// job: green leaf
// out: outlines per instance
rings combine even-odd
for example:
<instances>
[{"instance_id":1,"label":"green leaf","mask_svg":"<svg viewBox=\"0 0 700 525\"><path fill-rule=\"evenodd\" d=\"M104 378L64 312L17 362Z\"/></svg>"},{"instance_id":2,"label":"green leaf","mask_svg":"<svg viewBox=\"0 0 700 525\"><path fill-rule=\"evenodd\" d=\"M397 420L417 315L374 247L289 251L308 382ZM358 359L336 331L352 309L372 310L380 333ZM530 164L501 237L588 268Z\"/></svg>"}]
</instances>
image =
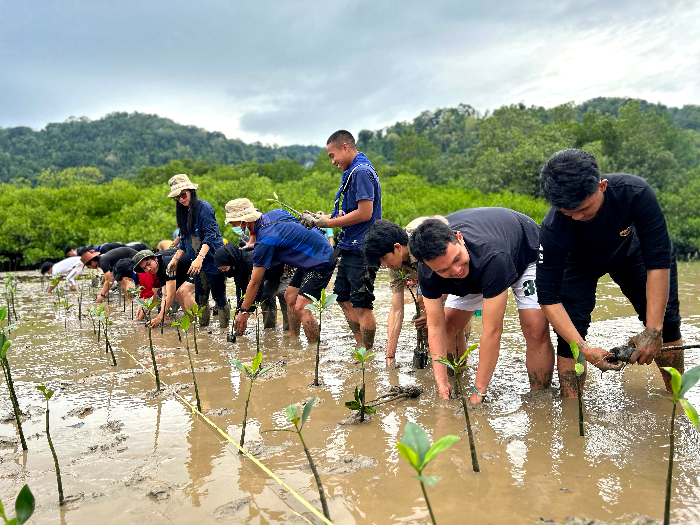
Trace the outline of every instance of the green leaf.
<instances>
[{"instance_id":1,"label":"green leaf","mask_svg":"<svg viewBox=\"0 0 700 525\"><path fill-rule=\"evenodd\" d=\"M366 357L366 349L365 347L361 347L354 351L354 354L357 360L363 363Z\"/></svg>"},{"instance_id":2,"label":"green leaf","mask_svg":"<svg viewBox=\"0 0 700 525\"><path fill-rule=\"evenodd\" d=\"M304 306L304 309L310 310L312 311L317 309L314 303L311 303Z\"/></svg>"},{"instance_id":3,"label":"green leaf","mask_svg":"<svg viewBox=\"0 0 700 525\"><path fill-rule=\"evenodd\" d=\"M579 376L583 374L585 370L583 364L577 362L576 364L575 362L575 371L577 376Z\"/></svg>"},{"instance_id":4,"label":"green leaf","mask_svg":"<svg viewBox=\"0 0 700 525\"><path fill-rule=\"evenodd\" d=\"M682 378L679 372L673 367L662 367L662 369L667 371L671 376L671 383L672 389L674 396L674 400L677 400L679 396L679 391L681 387Z\"/></svg>"},{"instance_id":5,"label":"green leaf","mask_svg":"<svg viewBox=\"0 0 700 525\"><path fill-rule=\"evenodd\" d=\"M329 294L326 298L326 299L323 303L323 308L327 308L333 305L337 300L337 295L335 294Z\"/></svg>"},{"instance_id":6,"label":"green leaf","mask_svg":"<svg viewBox=\"0 0 700 525\"><path fill-rule=\"evenodd\" d=\"M2 321L6 318L7 314L7 307L5 306L1 307L0 308L0 321Z\"/></svg>"},{"instance_id":7,"label":"green leaf","mask_svg":"<svg viewBox=\"0 0 700 525\"><path fill-rule=\"evenodd\" d=\"M411 422L407 422L404 429L404 433L402 438L401 443L409 447L417 454L419 466L424 464L424 459L431 445L428 436L422 428L416 424Z\"/></svg>"},{"instance_id":8,"label":"green leaf","mask_svg":"<svg viewBox=\"0 0 700 525\"><path fill-rule=\"evenodd\" d=\"M418 475L416 476L412 476L415 478L431 487L435 486L442 478L439 476L422 476Z\"/></svg>"},{"instance_id":9,"label":"green leaf","mask_svg":"<svg viewBox=\"0 0 700 525\"><path fill-rule=\"evenodd\" d=\"M235 359L231 359L231 363L240 370L245 373L246 371L246 367L239 361Z\"/></svg>"},{"instance_id":10,"label":"green leaf","mask_svg":"<svg viewBox=\"0 0 700 525\"><path fill-rule=\"evenodd\" d=\"M685 372L681 377L681 386L678 395L679 397L683 397L685 393L697 383L700 378L700 366L697 366Z\"/></svg>"},{"instance_id":11,"label":"green leaf","mask_svg":"<svg viewBox=\"0 0 700 525\"><path fill-rule=\"evenodd\" d=\"M578 344L572 341L570 344L570 348L572 352L574 359L578 360L579 352Z\"/></svg>"},{"instance_id":12,"label":"green leaf","mask_svg":"<svg viewBox=\"0 0 700 525\"><path fill-rule=\"evenodd\" d=\"M672 401L673 400L669 397L655 393L649 393L648 396L649 398L656 397L667 399L670 401Z\"/></svg>"},{"instance_id":13,"label":"green leaf","mask_svg":"<svg viewBox=\"0 0 700 525\"><path fill-rule=\"evenodd\" d=\"M324 287L321 291L320 297L320 301L319 301L322 305L325 303L326 299L326 291Z\"/></svg>"},{"instance_id":14,"label":"green leaf","mask_svg":"<svg viewBox=\"0 0 700 525\"><path fill-rule=\"evenodd\" d=\"M353 410L359 409L361 407L361 403L358 401L348 401L350 402L345 402L345 406L350 409Z\"/></svg>"},{"instance_id":15,"label":"green leaf","mask_svg":"<svg viewBox=\"0 0 700 525\"><path fill-rule=\"evenodd\" d=\"M286 409L286 416L288 421L292 421L293 419L297 418L297 409L296 405L289 405Z\"/></svg>"},{"instance_id":16,"label":"green leaf","mask_svg":"<svg viewBox=\"0 0 700 525\"><path fill-rule=\"evenodd\" d=\"M190 317L186 315L182 319L180 323L180 325L185 332L187 332L189 327L191 323L191 321Z\"/></svg>"},{"instance_id":17,"label":"green leaf","mask_svg":"<svg viewBox=\"0 0 700 525\"><path fill-rule=\"evenodd\" d=\"M442 358L438 359L433 359L433 362L442 364L453 370L455 370L455 366L445 358Z\"/></svg>"},{"instance_id":18,"label":"green leaf","mask_svg":"<svg viewBox=\"0 0 700 525\"><path fill-rule=\"evenodd\" d=\"M18 525L25 523L30 518L34 511L35 507L35 499L28 486L25 484L18 495L15 504L15 508Z\"/></svg>"},{"instance_id":19,"label":"green leaf","mask_svg":"<svg viewBox=\"0 0 700 525\"><path fill-rule=\"evenodd\" d=\"M440 439L435 442L430 448L426 454L423 463L422 468L434 459L442 452L452 447L456 442L460 440L459 436L451 435L447 435Z\"/></svg>"},{"instance_id":20,"label":"green leaf","mask_svg":"<svg viewBox=\"0 0 700 525\"><path fill-rule=\"evenodd\" d=\"M700 420L697 412L693 405L689 401L685 399L679 399L686 414L692 423L696 428L700 428Z\"/></svg>"},{"instance_id":21,"label":"green leaf","mask_svg":"<svg viewBox=\"0 0 700 525\"><path fill-rule=\"evenodd\" d=\"M396 446L400 453L409 463L414 469L418 470L418 457L412 449L405 445L401 443L397 443Z\"/></svg>"},{"instance_id":22,"label":"green leaf","mask_svg":"<svg viewBox=\"0 0 700 525\"><path fill-rule=\"evenodd\" d=\"M44 385L37 385L39 386L35 386L35 388L45 394L46 392L46 386Z\"/></svg>"},{"instance_id":23,"label":"green leaf","mask_svg":"<svg viewBox=\"0 0 700 525\"><path fill-rule=\"evenodd\" d=\"M376 413L376 409L370 406L365 406L365 413L370 414L374 414Z\"/></svg>"},{"instance_id":24,"label":"green leaf","mask_svg":"<svg viewBox=\"0 0 700 525\"><path fill-rule=\"evenodd\" d=\"M256 376L256 377L260 377L261 376L265 373L273 368L274 367L269 366L259 370Z\"/></svg>"},{"instance_id":25,"label":"green leaf","mask_svg":"<svg viewBox=\"0 0 700 525\"><path fill-rule=\"evenodd\" d=\"M171 325L172 326L181 326L179 322L173 321Z\"/></svg>"},{"instance_id":26,"label":"green leaf","mask_svg":"<svg viewBox=\"0 0 700 525\"><path fill-rule=\"evenodd\" d=\"M313 398L308 401L304 407L301 420L302 422L302 426L304 425L308 418L310 414L312 408L316 399L316 395Z\"/></svg>"},{"instance_id":27,"label":"green leaf","mask_svg":"<svg viewBox=\"0 0 700 525\"><path fill-rule=\"evenodd\" d=\"M4 512L4 507L1 500L0 501L0 516L3 520L3 521L7 522L7 519Z\"/></svg>"},{"instance_id":28,"label":"green leaf","mask_svg":"<svg viewBox=\"0 0 700 525\"><path fill-rule=\"evenodd\" d=\"M585 355L582 353L584 352L579 352L579 354L576 360L577 363L583 364L585 361Z\"/></svg>"},{"instance_id":29,"label":"green leaf","mask_svg":"<svg viewBox=\"0 0 700 525\"><path fill-rule=\"evenodd\" d=\"M255 357L253 361L251 366L253 375L257 371L260 366L262 359L262 353L258 352Z\"/></svg>"}]
</instances>

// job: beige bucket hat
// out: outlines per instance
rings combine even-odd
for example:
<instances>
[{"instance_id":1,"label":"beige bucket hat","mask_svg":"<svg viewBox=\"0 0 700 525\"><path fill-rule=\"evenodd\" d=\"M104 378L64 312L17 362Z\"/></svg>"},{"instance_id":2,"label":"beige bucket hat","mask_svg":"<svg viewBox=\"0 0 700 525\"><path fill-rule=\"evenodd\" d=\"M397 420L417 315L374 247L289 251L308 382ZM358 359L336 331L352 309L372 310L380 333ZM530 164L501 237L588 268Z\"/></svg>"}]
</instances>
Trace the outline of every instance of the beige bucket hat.
<instances>
[{"instance_id":1,"label":"beige bucket hat","mask_svg":"<svg viewBox=\"0 0 700 525\"><path fill-rule=\"evenodd\" d=\"M254 222L263 214L257 210L249 199L245 198L240 198L229 201L225 206L226 214L225 225L235 221Z\"/></svg>"},{"instance_id":2,"label":"beige bucket hat","mask_svg":"<svg viewBox=\"0 0 700 525\"><path fill-rule=\"evenodd\" d=\"M168 182L171 190L169 194L168 193L168 198L173 198L178 196L183 190L188 189L192 189L196 190L198 188L198 184L193 184L190 180L186 174L178 174L170 178Z\"/></svg>"}]
</instances>

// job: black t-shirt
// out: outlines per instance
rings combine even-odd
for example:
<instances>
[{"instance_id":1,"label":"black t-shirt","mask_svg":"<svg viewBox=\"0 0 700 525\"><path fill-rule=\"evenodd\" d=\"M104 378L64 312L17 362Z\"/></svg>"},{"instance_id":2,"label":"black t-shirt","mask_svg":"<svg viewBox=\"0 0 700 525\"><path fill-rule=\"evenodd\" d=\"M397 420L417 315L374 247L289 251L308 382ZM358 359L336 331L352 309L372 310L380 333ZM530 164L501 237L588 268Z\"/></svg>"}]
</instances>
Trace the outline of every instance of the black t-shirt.
<instances>
[{"instance_id":1,"label":"black t-shirt","mask_svg":"<svg viewBox=\"0 0 700 525\"><path fill-rule=\"evenodd\" d=\"M110 250L110 251L105 254L101 254L99 257L99 265L103 272L108 273L117 261L124 258L132 258L138 252L131 248L124 246Z\"/></svg>"},{"instance_id":2,"label":"black t-shirt","mask_svg":"<svg viewBox=\"0 0 700 525\"><path fill-rule=\"evenodd\" d=\"M603 176L608 180L602 216L591 222L576 221L552 207L544 218L540 234L540 252L538 258L536 282L540 304L548 305L562 302L560 293L565 267L569 264L583 264L600 270L605 273L615 270L632 253L640 247L646 270L670 268L671 260L671 245L664 217L654 192L644 179L630 174L612 174Z\"/></svg>"},{"instance_id":3,"label":"black t-shirt","mask_svg":"<svg viewBox=\"0 0 700 525\"><path fill-rule=\"evenodd\" d=\"M438 299L444 294L451 294L459 296L481 293L484 298L496 297L517 281L529 264L536 261L539 231L538 225L530 218L516 211L495 207L493 208L476 208L461 210L446 217L452 230L461 232L470 258L469 265L469 273L464 279L453 279L441 277L424 264L419 264L418 277L423 297L430 299Z\"/></svg>"},{"instance_id":4,"label":"black t-shirt","mask_svg":"<svg viewBox=\"0 0 700 525\"><path fill-rule=\"evenodd\" d=\"M101 254L105 254L114 249L124 246L125 245L121 242L116 242L112 243L105 243L101 245L100 244L99 251Z\"/></svg>"}]
</instances>

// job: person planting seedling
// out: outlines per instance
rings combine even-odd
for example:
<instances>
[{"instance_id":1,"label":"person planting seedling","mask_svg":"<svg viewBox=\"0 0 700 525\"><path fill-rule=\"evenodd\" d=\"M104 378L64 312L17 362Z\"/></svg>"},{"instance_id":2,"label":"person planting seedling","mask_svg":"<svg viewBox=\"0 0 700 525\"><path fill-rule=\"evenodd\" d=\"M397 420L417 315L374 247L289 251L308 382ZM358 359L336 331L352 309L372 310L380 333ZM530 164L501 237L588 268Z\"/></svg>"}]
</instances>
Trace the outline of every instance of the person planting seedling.
<instances>
[{"instance_id":1,"label":"person planting seedling","mask_svg":"<svg viewBox=\"0 0 700 525\"><path fill-rule=\"evenodd\" d=\"M35 509L35 499L28 486L25 484L19 493L15 501L15 507L16 517L8 520L7 515L6 517L2 503L0 501L0 516L6 525L21 525L28 521Z\"/></svg>"},{"instance_id":2,"label":"person planting seedling","mask_svg":"<svg viewBox=\"0 0 700 525\"><path fill-rule=\"evenodd\" d=\"M244 365L239 361L235 359L231 359L231 363L244 373L249 378L250 384L246 401L240 441L241 449L244 445L248 409L252 388L254 380L261 376L273 367L260 368L262 360L262 354L259 349L250 367ZM239 453L243 453L240 450Z\"/></svg>"},{"instance_id":3,"label":"person planting seedling","mask_svg":"<svg viewBox=\"0 0 700 525\"><path fill-rule=\"evenodd\" d=\"M444 358L437 361L454 371L459 397L462 405L467 427L467 431L469 439L470 448L473 471L480 472L474 439L470 421L468 409L461 382L461 378L462 372L469 368L467 364L467 358L469 354L479 346L475 344L470 346L464 354L458 359L452 356L452 361Z\"/></svg>"},{"instance_id":4,"label":"person planting seedling","mask_svg":"<svg viewBox=\"0 0 700 525\"><path fill-rule=\"evenodd\" d=\"M151 311L158 306L159 302L153 295L147 299L136 298L136 301L138 306L143 309L147 318L145 323L148 330L149 338L149 344L157 387L157 391L161 389L159 376L152 341L152 330L151 315Z\"/></svg>"},{"instance_id":5,"label":"person planting seedling","mask_svg":"<svg viewBox=\"0 0 700 525\"><path fill-rule=\"evenodd\" d=\"M656 394L650 394L650 397L663 397L669 400L673 405L669 438L670 442L669 453L669 463L667 472L667 476L665 496L664 525L670 525L670 512L675 443L675 420L677 405L680 402L686 414L695 428L700 428L700 419L695 408L688 400L683 397L700 379L700 366L696 366L682 375L673 367L665 367L664 370L670 375L671 379L672 395L668 396Z\"/></svg>"},{"instance_id":6,"label":"person planting seedling","mask_svg":"<svg viewBox=\"0 0 700 525\"><path fill-rule=\"evenodd\" d=\"M317 397L312 397L305 405L303 409L301 419L298 416L297 405L289 405L286 409L286 419L293 424L294 429L277 429L267 430L264 432L275 432L279 431L296 432L299 437L317 485L324 515L329 520L331 520L329 511L323 486L314 462L301 433L303 426L306 422Z\"/></svg>"},{"instance_id":7,"label":"person planting seedling","mask_svg":"<svg viewBox=\"0 0 700 525\"><path fill-rule=\"evenodd\" d=\"M423 471L427 464L434 459L442 452L450 448L460 439L458 436L450 435L445 436L431 445L429 438L423 429L415 423L409 422L405 425L403 436L401 442L396 444L397 448L401 454L417 472L417 476L413 476L419 480L424 497L433 525L437 524L425 488L425 483L432 487L442 478L439 476L423 476Z\"/></svg>"},{"instance_id":8,"label":"person planting seedling","mask_svg":"<svg viewBox=\"0 0 700 525\"><path fill-rule=\"evenodd\" d=\"M584 436L583 406L582 399L582 385L580 377L585 373L585 357L582 351L581 353L578 346L573 340L570 344L570 348L575 362L574 370L576 375L576 384L578 396L579 422L579 430L580 436Z\"/></svg>"},{"instance_id":9,"label":"person planting seedling","mask_svg":"<svg viewBox=\"0 0 700 525\"><path fill-rule=\"evenodd\" d=\"M373 407L365 405L365 396L366 392L365 377L365 362L376 354L376 353L367 354L367 350L363 347L356 350L353 349L352 354L355 359L360 362L362 374L362 386L360 390L356 385L354 394L355 400L345 403L345 406L351 410L357 410L359 414L360 422L364 422L365 418L365 414L373 414L377 412Z\"/></svg>"},{"instance_id":10,"label":"person planting seedling","mask_svg":"<svg viewBox=\"0 0 700 525\"><path fill-rule=\"evenodd\" d=\"M27 451L28 449L21 424L21 413L12 378L10 366L7 356L7 352L12 343L7 337L11 329L17 326L8 324L0 329L0 362L2 365L4 375L9 391L14 413L23 450ZM7 307L0 307L0 324L7 316Z\"/></svg>"},{"instance_id":11,"label":"person planting seedling","mask_svg":"<svg viewBox=\"0 0 700 525\"><path fill-rule=\"evenodd\" d=\"M173 322L171 326L178 326L182 328L185 334L186 340L186 347L191 368L191 372L193 377L194 386L198 411L202 412L201 404L197 386L195 374L190 351L188 339L188 330L192 322L189 316L185 315L180 322Z\"/></svg>"},{"instance_id":12,"label":"person planting seedling","mask_svg":"<svg viewBox=\"0 0 700 525\"><path fill-rule=\"evenodd\" d=\"M52 390L48 390L45 384L44 385L34 387L38 390L41 391L46 401L46 429L47 439L53 456L56 472L57 481L59 496L59 505L63 505L64 499L59 463L50 434L49 421L49 401L55 392Z\"/></svg>"}]
</instances>

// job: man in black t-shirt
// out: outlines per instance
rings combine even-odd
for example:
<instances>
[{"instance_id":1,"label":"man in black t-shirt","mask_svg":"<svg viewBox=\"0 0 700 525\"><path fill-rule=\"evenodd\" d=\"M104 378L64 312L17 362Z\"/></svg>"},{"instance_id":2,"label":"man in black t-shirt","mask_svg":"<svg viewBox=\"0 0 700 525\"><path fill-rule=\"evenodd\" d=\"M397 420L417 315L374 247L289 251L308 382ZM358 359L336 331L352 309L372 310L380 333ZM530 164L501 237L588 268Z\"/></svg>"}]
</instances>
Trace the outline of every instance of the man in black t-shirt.
<instances>
[{"instance_id":1,"label":"man in black t-shirt","mask_svg":"<svg viewBox=\"0 0 700 525\"><path fill-rule=\"evenodd\" d=\"M430 353L444 358L454 346L454 334L464 327L476 310L483 310L483 331L480 343L479 361L474 384L471 390L470 400L475 403L483 400L497 363L509 288L513 290L518 308L521 327L526 341L526 363L531 389L544 389L550 387L554 363L554 353L549 334L549 325L537 301L537 289L535 285L535 265L539 228L532 219L515 211L502 208L473 208L459 211L447 216L448 224L435 220L428 220L419 225L410 237L409 246L412 254L422 263L419 267L418 278L423 295L427 318ZM449 399L450 387L445 366L434 363L433 368L439 395Z\"/></svg>"},{"instance_id":2,"label":"man in black t-shirt","mask_svg":"<svg viewBox=\"0 0 700 525\"><path fill-rule=\"evenodd\" d=\"M112 274L112 267L121 259L133 257L138 251L125 246L122 246L111 250L104 254L101 254L93 250L88 251L81 256L81 262L87 267L93 269L100 268L104 273L104 284L101 292L97 295L96 302L101 303L106 298L109 291L114 282L114 278Z\"/></svg>"},{"instance_id":3,"label":"man in black t-shirt","mask_svg":"<svg viewBox=\"0 0 700 525\"><path fill-rule=\"evenodd\" d=\"M653 190L642 178L627 174L606 175L602 181L596 159L586 151L571 149L554 153L541 170L541 186L546 198L552 205L542 224L537 269L539 300L551 324L559 335L557 362L563 395L576 396L574 362L569 343L576 342L588 361L602 370L619 369L621 365L607 362L608 353L601 348L590 348L585 340L595 302L596 286L599 279L608 272L632 304L646 328L629 341L637 347L630 361L649 365L654 359L658 366L673 366L682 374L684 367L683 353L679 351L660 353L662 345L681 345L680 320L677 287L677 272L664 217ZM670 392L670 375L662 371L666 387Z\"/></svg>"}]
</instances>

